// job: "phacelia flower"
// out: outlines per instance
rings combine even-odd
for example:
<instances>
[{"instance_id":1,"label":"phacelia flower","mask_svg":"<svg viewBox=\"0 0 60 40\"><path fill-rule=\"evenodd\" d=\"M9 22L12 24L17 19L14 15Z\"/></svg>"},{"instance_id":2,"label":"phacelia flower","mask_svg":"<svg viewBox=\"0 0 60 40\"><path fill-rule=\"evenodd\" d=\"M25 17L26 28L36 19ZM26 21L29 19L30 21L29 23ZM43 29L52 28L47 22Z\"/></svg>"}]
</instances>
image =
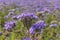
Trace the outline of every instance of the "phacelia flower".
<instances>
[{"instance_id":1,"label":"phacelia flower","mask_svg":"<svg viewBox=\"0 0 60 40\"><path fill-rule=\"evenodd\" d=\"M53 24L49 25L49 27L56 27L58 25L56 24Z\"/></svg>"},{"instance_id":2,"label":"phacelia flower","mask_svg":"<svg viewBox=\"0 0 60 40\"><path fill-rule=\"evenodd\" d=\"M16 25L15 21L8 21L10 22L6 22L4 25L4 28L2 29L7 30L11 29Z\"/></svg>"},{"instance_id":3,"label":"phacelia flower","mask_svg":"<svg viewBox=\"0 0 60 40\"><path fill-rule=\"evenodd\" d=\"M11 19L17 19L17 16L15 15L11 17L13 18Z\"/></svg>"},{"instance_id":4,"label":"phacelia flower","mask_svg":"<svg viewBox=\"0 0 60 40\"><path fill-rule=\"evenodd\" d=\"M34 24L33 24L29 30L29 31L32 35L36 29L41 30L41 28L45 27L47 25L43 22L45 21L39 20L41 21L38 21Z\"/></svg>"},{"instance_id":5,"label":"phacelia flower","mask_svg":"<svg viewBox=\"0 0 60 40\"><path fill-rule=\"evenodd\" d=\"M22 17L29 17L33 19L38 19L38 17L33 13L22 13L19 15L17 15L17 19L22 19Z\"/></svg>"},{"instance_id":6,"label":"phacelia flower","mask_svg":"<svg viewBox=\"0 0 60 40\"><path fill-rule=\"evenodd\" d=\"M55 20L51 21L51 24L48 26L51 27L56 27L58 22Z\"/></svg>"},{"instance_id":7,"label":"phacelia flower","mask_svg":"<svg viewBox=\"0 0 60 40\"><path fill-rule=\"evenodd\" d=\"M7 15L3 17L5 18L3 19L6 19L10 17Z\"/></svg>"},{"instance_id":8,"label":"phacelia flower","mask_svg":"<svg viewBox=\"0 0 60 40\"><path fill-rule=\"evenodd\" d=\"M14 15L14 12L10 12L9 11L8 16L13 15Z\"/></svg>"},{"instance_id":9,"label":"phacelia flower","mask_svg":"<svg viewBox=\"0 0 60 40\"><path fill-rule=\"evenodd\" d=\"M30 40L30 38L28 37L24 38L21 39L23 40Z\"/></svg>"}]
</instances>

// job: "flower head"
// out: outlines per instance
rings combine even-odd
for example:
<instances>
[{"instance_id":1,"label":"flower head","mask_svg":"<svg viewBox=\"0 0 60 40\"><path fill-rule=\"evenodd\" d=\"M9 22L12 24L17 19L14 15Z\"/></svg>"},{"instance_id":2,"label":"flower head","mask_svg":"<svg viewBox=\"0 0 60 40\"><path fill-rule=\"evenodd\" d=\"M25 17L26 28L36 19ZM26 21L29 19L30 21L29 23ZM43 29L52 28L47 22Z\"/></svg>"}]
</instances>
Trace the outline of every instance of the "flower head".
<instances>
[{"instance_id":1,"label":"flower head","mask_svg":"<svg viewBox=\"0 0 60 40\"><path fill-rule=\"evenodd\" d=\"M38 21L34 24L33 24L29 30L29 31L31 34L34 33L34 32L36 29L41 30L41 28L46 26L47 25L43 22L45 21L39 20L41 21Z\"/></svg>"},{"instance_id":2,"label":"flower head","mask_svg":"<svg viewBox=\"0 0 60 40\"><path fill-rule=\"evenodd\" d=\"M56 27L58 25L56 24L53 24L49 25L49 27Z\"/></svg>"},{"instance_id":3,"label":"flower head","mask_svg":"<svg viewBox=\"0 0 60 40\"><path fill-rule=\"evenodd\" d=\"M17 19L22 19L22 17L29 17L33 19L38 19L38 17L33 13L22 13L19 15L17 15Z\"/></svg>"},{"instance_id":4,"label":"flower head","mask_svg":"<svg viewBox=\"0 0 60 40\"><path fill-rule=\"evenodd\" d=\"M15 21L8 21L10 22L6 22L4 25L4 28L2 29L8 30L13 28L14 25L15 27Z\"/></svg>"},{"instance_id":5,"label":"flower head","mask_svg":"<svg viewBox=\"0 0 60 40\"><path fill-rule=\"evenodd\" d=\"M28 37L24 38L21 39L23 40L30 40L30 38Z\"/></svg>"},{"instance_id":6,"label":"flower head","mask_svg":"<svg viewBox=\"0 0 60 40\"><path fill-rule=\"evenodd\" d=\"M7 15L3 17L5 18L3 19L6 19L10 17Z\"/></svg>"},{"instance_id":7,"label":"flower head","mask_svg":"<svg viewBox=\"0 0 60 40\"><path fill-rule=\"evenodd\" d=\"M9 11L8 16L14 15L14 12L10 12Z\"/></svg>"}]
</instances>

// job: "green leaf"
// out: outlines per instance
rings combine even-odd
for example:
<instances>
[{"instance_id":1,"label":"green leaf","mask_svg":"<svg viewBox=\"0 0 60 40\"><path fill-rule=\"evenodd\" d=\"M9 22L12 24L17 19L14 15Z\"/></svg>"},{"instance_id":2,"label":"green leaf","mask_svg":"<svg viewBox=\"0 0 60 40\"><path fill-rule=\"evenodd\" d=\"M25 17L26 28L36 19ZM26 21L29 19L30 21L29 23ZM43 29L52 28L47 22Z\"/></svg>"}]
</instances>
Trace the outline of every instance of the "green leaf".
<instances>
[{"instance_id":1,"label":"green leaf","mask_svg":"<svg viewBox=\"0 0 60 40\"><path fill-rule=\"evenodd\" d=\"M13 32L11 32L9 39L10 40L15 40L15 33Z\"/></svg>"}]
</instances>

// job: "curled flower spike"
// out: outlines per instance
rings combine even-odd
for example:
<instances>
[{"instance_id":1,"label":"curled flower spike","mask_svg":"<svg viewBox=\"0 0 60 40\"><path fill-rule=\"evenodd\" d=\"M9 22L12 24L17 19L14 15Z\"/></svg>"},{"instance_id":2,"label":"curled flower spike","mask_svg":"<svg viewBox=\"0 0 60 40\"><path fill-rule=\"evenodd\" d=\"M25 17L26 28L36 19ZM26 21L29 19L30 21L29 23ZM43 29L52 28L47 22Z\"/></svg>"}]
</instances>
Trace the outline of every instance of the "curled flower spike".
<instances>
[{"instance_id":1,"label":"curled flower spike","mask_svg":"<svg viewBox=\"0 0 60 40\"><path fill-rule=\"evenodd\" d=\"M33 24L29 30L29 31L31 34L34 33L35 30L41 30L41 28L46 26L47 25L43 22L45 21L39 20L41 21L38 21L34 24Z\"/></svg>"},{"instance_id":2,"label":"curled flower spike","mask_svg":"<svg viewBox=\"0 0 60 40\"><path fill-rule=\"evenodd\" d=\"M22 13L19 15L17 15L17 19L20 19L21 21L22 17L29 17L33 19L38 19L38 17L33 13Z\"/></svg>"},{"instance_id":3,"label":"curled flower spike","mask_svg":"<svg viewBox=\"0 0 60 40\"><path fill-rule=\"evenodd\" d=\"M16 24L15 21L8 21L10 22L6 22L4 25L4 28L3 29L7 30L12 29L15 25Z\"/></svg>"}]
</instances>

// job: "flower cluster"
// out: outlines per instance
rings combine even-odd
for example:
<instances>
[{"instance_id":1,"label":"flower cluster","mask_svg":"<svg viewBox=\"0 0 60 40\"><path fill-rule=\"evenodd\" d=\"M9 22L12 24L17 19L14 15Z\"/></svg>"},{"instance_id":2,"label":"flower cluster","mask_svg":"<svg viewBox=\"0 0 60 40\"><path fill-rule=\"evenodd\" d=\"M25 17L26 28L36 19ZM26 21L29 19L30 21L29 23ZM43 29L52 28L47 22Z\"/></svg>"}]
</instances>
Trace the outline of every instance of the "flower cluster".
<instances>
[{"instance_id":1,"label":"flower cluster","mask_svg":"<svg viewBox=\"0 0 60 40\"><path fill-rule=\"evenodd\" d=\"M9 11L7 15L3 17L5 18L3 19L7 19L11 16L14 16L15 14L14 15L14 10L13 9L11 10L7 10Z\"/></svg>"},{"instance_id":2,"label":"flower cluster","mask_svg":"<svg viewBox=\"0 0 60 40\"><path fill-rule=\"evenodd\" d=\"M24 38L21 39L23 40L32 40L28 37Z\"/></svg>"},{"instance_id":3,"label":"flower cluster","mask_svg":"<svg viewBox=\"0 0 60 40\"><path fill-rule=\"evenodd\" d=\"M15 21L8 21L10 22L6 22L4 25L4 28L2 29L7 30L12 30L12 28L16 25Z\"/></svg>"},{"instance_id":4,"label":"flower cluster","mask_svg":"<svg viewBox=\"0 0 60 40\"><path fill-rule=\"evenodd\" d=\"M32 25L30 29L29 30L30 33L33 34L35 30L42 30L40 29L46 26L46 24L44 23L45 22L41 20Z\"/></svg>"},{"instance_id":5,"label":"flower cluster","mask_svg":"<svg viewBox=\"0 0 60 40\"><path fill-rule=\"evenodd\" d=\"M23 11L27 11L27 10L31 12L33 12L31 11L38 12L46 10L43 8L47 8L47 11L50 11L51 9L51 11L55 9L60 9L59 6L60 8L59 3L60 1L58 0L56 1L52 0L54 1L50 0L52 1L47 0L43 1L44 0L26 0L28 1L24 0L16 0L18 1L14 0L9 0L11 1L5 0L7 1L3 0L4 1L1 0L0 2L4 3L8 5L13 5L13 7L15 3L16 6L22 7L22 9L27 9ZM52 3L51 4L51 2L52 2ZM31 10L32 8L32 11Z\"/></svg>"},{"instance_id":6,"label":"flower cluster","mask_svg":"<svg viewBox=\"0 0 60 40\"><path fill-rule=\"evenodd\" d=\"M57 21L54 20L50 22L52 23L48 26L51 27L57 27L58 26Z\"/></svg>"},{"instance_id":7,"label":"flower cluster","mask_svg":"<svg viewBox=\"0 0 60 40\"><path fill-rule=\"evenodd\" d=\"M16 16L14 16L12 17L20 20L24 17L29 17L33 19L38 19L38 18L34 13L30 13L26 12L28 13L22 13Z\"/></svg>"}]
</instances>

